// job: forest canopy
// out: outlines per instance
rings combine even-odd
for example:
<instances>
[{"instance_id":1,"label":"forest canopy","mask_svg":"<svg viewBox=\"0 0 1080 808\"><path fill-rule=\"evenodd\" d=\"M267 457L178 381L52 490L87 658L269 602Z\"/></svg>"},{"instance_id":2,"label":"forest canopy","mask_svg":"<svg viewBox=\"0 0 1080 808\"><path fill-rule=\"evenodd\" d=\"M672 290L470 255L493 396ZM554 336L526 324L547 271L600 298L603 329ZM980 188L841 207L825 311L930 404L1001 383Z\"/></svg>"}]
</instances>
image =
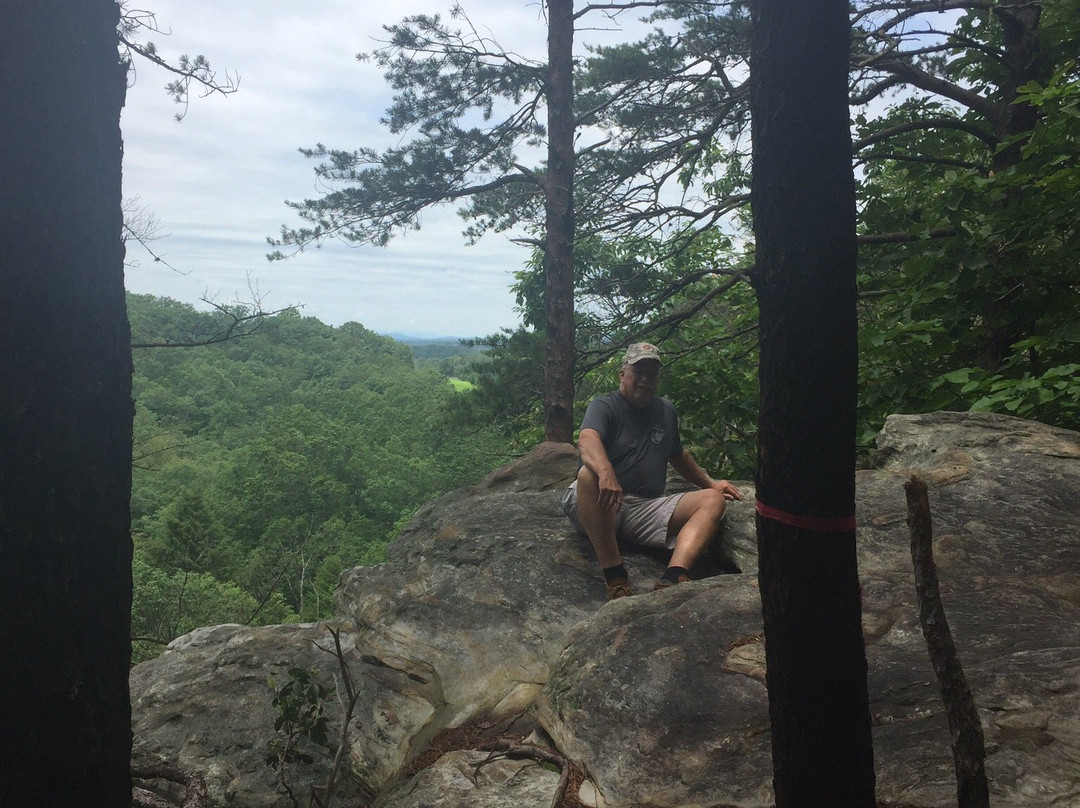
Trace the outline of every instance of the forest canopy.
<instances>
[{"instance_id":1,"label":"forest canopy","mask_svg":"<svg viewBox=\"0 0 1080 808\"><path fill-rule=\"evenodd\" d=\"M417 364L408 346L351 322L336 329L290 311L267 319L256 333L224 343L188 348L147 348L134 351L135 432L132 513L135 547L133 629L137 658L152 655L158 644L202 625L231 622L262 624L314 619L331 614L333 589L343 568L382 561L387 542L420 505L446 491L473 482L509 458L506 440L489 427L450 428L459 394L444 374ZM188 342L218 331L227 312L200 312L176 300L129 294L128 304L134 342L161 342L163 335L183 334Z\"/></svg>"}]
</instances>

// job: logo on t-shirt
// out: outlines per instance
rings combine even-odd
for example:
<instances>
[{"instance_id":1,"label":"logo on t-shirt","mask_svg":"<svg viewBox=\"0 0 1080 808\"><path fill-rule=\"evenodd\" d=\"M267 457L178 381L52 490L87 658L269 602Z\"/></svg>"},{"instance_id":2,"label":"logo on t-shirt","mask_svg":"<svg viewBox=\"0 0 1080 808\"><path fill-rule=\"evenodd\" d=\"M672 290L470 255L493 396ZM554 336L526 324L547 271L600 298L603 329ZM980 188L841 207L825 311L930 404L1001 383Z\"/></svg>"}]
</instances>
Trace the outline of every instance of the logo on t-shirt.
<instances>
[{"instance_id":1,"label":"logo on t-shirt","mask_svg":"<svg viewBox=\"0 0 1080 808\"><path fill-rule=\"evenodd\" d=\"M649 438L653 444L659 444L663 441L665 434L665 430L660 427L654 427Z\"/></svg>"}]
</instances>

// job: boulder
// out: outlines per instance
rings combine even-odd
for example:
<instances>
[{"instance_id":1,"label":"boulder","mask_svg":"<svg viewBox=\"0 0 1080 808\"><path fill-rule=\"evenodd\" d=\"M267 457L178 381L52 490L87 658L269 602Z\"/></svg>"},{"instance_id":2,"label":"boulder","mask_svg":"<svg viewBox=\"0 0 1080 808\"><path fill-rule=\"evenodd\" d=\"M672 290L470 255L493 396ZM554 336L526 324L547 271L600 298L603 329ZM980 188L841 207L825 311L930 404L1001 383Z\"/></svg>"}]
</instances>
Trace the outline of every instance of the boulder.
<instances>
[{"instance_id":1,"label":"boulder","mask_svg":"<svg viewBox=\"0 0 1080 808\"><path fill-rule=\"evenodd\" d=\"M397 808L432 804L431 794L445 794L446 805L499 806L543 768L495 769L483 751L461 752L411 776L417 758L445 729L473 724L519 736L535 729L586 776L581 795L587 804L606 806L768 806L772 804L768 716L756 571L752 485L741 483L748 500L732 504L717 549L689 583L652 593L650 585L665 565L663 554L628 552L627 561L639 596L605 603L602 576L586 540L571 530L557 502L577 466L571 446L544 443L520 460L422 508L392 545L384 565L347 571L338 592L337 627L359 692L357 719L348 730L347 796ZM880 467L858 472L858 538L879 799L929 808L956 804L948 727L918 621L902 484L915 472L929 484L944 605L986 732L991 799L996 808L1080 805L1080 556L1080 434L1002 416L938 413L890 417L879 439ZM205 771L215 805L289 806L265 759L275 714L266 682L295 666L317 669L332 687L338 661L314 644L328 645L327 625L250 628L231 626L206 629L176 640L161 657L136 667L131 674L137 763L164 761ZM325 779L329 758L289 773L301 793ZM549 779L527 786L528 793L550 795Z\"/></svg>"},{"instance_id":2,"label":"boulder","mask_svg":"<svg viewBox=\"0 0 1080 808\"><path fill-rule=\"evenodd\" d=\"M609 806L772 806L768 707L765 686L760 606L754 578L742 574L687 583L648 595L612 601L572 636L537 704L538 719L557 747L583 769Z\"/></svg>"},{"instance_id":3,"label":"boulder","mask_svg":"<svg viewBox=\"0 0 1080 808\"><path fill-rule=\"evenodd\" d=\"M317 646L332 647L332 639L322 626L311 624L253 628L233 624L201 629L174 640L162 656L133 668L130 679L134 733L133 769L145 769L167 762L205 777L213 804L246 806L287 805L279 793L278 773L266 763L277 713L272 704L272 687L286 684L291 668L321 669L324 681L331 685L337 660ZM328 767L321 758L317 764L296 766L288 776L307 785L324 782ZM361 798L360 781L350 777L343 783L342 796ZM350 635L343 636L343 648L354 664L357 660ZM332 737L340 732L340 712L330 711ZM302 750L323 758L315 748Z\"/></svg>"}]
</instances>

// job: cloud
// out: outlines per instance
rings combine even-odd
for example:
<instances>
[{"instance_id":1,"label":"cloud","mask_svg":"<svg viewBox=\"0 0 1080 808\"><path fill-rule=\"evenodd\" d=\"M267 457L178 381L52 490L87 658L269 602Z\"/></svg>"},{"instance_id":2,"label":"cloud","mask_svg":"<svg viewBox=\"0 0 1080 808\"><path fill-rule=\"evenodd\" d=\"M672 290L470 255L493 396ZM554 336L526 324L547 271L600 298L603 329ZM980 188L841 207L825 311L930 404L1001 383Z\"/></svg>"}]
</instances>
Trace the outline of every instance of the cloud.
<instances>
[{"instance_id":1,"label":"cloud","mask_svg":"<svg viewBox=\"0 0 1080 808\"><path fill-rule=\"evenodd\" d=\"M357 62L356 53L373 50L385 35L382 26L416 13L438 13L448 19L451 0L413 0L400 4L378 0L231 0L227 3L153 0L158 25L172 35L148 35L167 59L203 53L223 77L225 70L240 77L239 91L231 96L192 97L184 122L172 120L178 108L162 89L174 76L144 61L138 65L122 119L125 144L124 193L148 206L171 236L153 245L181 274L170 271L144 255L128 275L128 289L194 302L205 292L226 297L246 293L249 276L269 295L268 306L304 303L305 313L335 325L353 319L379 332L421 330L452 335L483 335L517 323L510 282L529 254L499 234L487 235L477 246L467 246L453 205L424 213L424 229L397 237L387 249L329 245L283 262L266 262L266 237L277 235L282 224L298 222L283 202L317 195L313 164L297 151L321 142L333 148L384 147L396 141L377 121L393 96L374 64ZM503 46L533 58L544 57L547 33L540 3L466 0L463 4L478 29L497 38ZM129 245L129 252L138 259L138 245Z\"/></svg>"}]
</instances>

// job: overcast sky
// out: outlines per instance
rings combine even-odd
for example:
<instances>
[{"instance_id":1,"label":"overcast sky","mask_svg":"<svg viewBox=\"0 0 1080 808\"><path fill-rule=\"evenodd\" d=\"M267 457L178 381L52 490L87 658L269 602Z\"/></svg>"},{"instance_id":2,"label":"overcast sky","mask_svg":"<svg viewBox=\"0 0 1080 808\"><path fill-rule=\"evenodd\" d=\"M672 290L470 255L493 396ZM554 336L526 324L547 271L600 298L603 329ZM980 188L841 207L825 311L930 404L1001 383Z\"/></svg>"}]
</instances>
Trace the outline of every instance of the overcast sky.
<instances>
[{"instance_id":1,"label":"overcast sky","mask_svg":"<svg viewBox=\"0 0 1080 808\"><path fill-rule=\"evenodd\" d=\"M490 234L469 248L461 235L463 223L451 206L424 214L422 230L396 238L385 248L330 245L281 262L268 263L266 237L278 234L281 224L299 222L283 202L316 196L314 164L297 151L321 142L333 148L386 147L397 142L378 123L392 96L375 65L356 61L356 53L374 50L385 26L413 13L449 13L450 0L148 0L163 34L147 34L164 57L174 61L181 54L204 54L219 73L239 74L239 91L231 96L193 97L183 122L173 120L179 108L163 91L170 74L138 58L123 116L125 199L136 198L160 219L163 235L152 247L175 271L157 263L136 244L129 243L128 289L196 303L204 293L222 300L249 299L249 277L270 309L301 303L303 312L335 326L353 320L379 332L473 336L487 334L518 323L509 283L528 254L501 234ZM542 57L547 47L541 5L533 0L461 0L474 24L487 27L504 46L531 57ZM615 41L616 34L593 31L589 40Z\"/></svg>"}]
</instances>

